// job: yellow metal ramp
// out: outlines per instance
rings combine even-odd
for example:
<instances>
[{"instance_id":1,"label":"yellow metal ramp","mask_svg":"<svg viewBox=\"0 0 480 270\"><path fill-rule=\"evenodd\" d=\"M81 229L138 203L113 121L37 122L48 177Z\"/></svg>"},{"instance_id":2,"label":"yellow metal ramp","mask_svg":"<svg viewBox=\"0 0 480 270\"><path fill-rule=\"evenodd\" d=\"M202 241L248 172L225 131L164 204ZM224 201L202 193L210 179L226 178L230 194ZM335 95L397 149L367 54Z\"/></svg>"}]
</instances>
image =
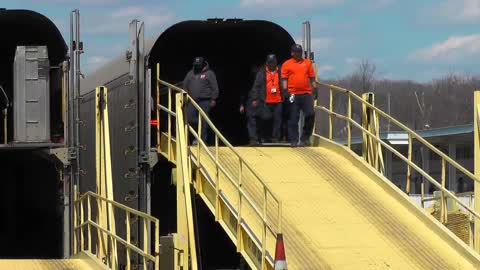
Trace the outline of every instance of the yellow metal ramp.
<instances>
[{"instance_id":1,"label":"yellow metal ramp","mask_svg":"<svg viewBox=\"0 0 480 270\"><path fill-rule=\"evenodd\" d=\"M93 269L102 270L109 269L94 257L85 253L81 253L70 259L4 259L0 260L0 270L45 270L86 270Z\"/></svg>"},{"instance_id":2,"label":"yellow metal ramp","mask_svg":"<svg viewBox=\"0 0 480 270\"><path fill-rule=\"evenodd\" d=\"M449 196L466 209L474 216L480 218L479 214L463 203L445 188L445 174L446 164L453 166L477 182L476 177L411 130L374 106L372 94L361 97L346 89L327 85L330 89L330 108L316 107L329 113L329 138L333 139L333 115L347 121L347 146L351 145L351 127L362 129L363 139L362 158L347 148L322 137L314 136L315 147L298 148L282 147L233 147L214 125L196 102L189 97L184 90L160 80L157 73L157 118L159 122L157 132L157 151L181 169L183 181L194 186L197 192L252 269L272 270L276 236L283 234L286 246L288 269L480 269L480 256L432 216L412 203L407 195L378 172L383 170L381 145L402 159L407 165L407 183L410 183L412 168L443 192L443 197ZM441 184L411 161L412 151L410 146L407 158L379 138L379 114L385 117L409 133L409 147L414 138L442 158L443 180ZM343 116L333 111L333 89L348 96L348 116ZM193 105L199 113L198 126L194 128L185 121L184 109L187 103ZM352 99L362 102L362 125L352 120ZM201 139L202 125L207 125L213 130L214 144L207 146ZM159 99L159 85L167 86L168 102L163 106ZM160 111L166 113L166 121L160 121ZM189 136L198 142L189 146ZM175 112L171 98L175 94ZM192 207L185 202L185 208Z\"/></svg>"},{"instance_id":3,"label":"yellow metal ramp","mask_svg":"<svg viewBox=\"0 0 480 270\"><path fill-rule=\"evenodd\" d=\"M478 269L480 265L479 256L457 238L441 224L411 203L406 195L395 187L385 178L373 170L359 157L342 146L326 141L319 147L298 148L280 147L235 148L254 168L283 203L282 223L289 269ZM238 174L238 158L226 147L219 147L218 158L231 174ZM223 174L219 174L222 197L233 208L238 207L236 190L225 183ZM262 190L249 175L244 175L242 186L258 202L262 201ZM201 164L203 173L214 182L216 170L214 161L204 158ZM247 216L244 221L254 235L259 239L262 234L261 224ZM274 253L274 239L267 239L267 251L272 257ZM273 210L269 207L267 216L274 216ZM192 148L193 156L196 156L196 148Z\"/></svg>"}]
</instances>

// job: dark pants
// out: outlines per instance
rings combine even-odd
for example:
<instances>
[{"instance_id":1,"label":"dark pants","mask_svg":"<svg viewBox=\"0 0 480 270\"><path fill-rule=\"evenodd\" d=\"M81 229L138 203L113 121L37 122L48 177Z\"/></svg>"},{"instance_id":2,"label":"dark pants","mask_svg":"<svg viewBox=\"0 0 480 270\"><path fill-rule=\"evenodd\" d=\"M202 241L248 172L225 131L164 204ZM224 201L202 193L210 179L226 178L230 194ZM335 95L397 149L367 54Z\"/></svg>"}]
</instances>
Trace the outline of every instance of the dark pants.
<instances>
[{"instance_id":1,"label":"dark pants","mask_svg":"<svg viewBox=\"0 0 480 270\"><path fill-rule=\"evenodd\" d=\"M289 103L290 111L289 110L288 131L289 143L297 143L299 139L302 141L303 142L309 141L313 131L314 122L314 118L313 99L311 94L298 94L300 95L295 95L295 99L293 103ZM298 130L299 128L298 124L299 124L300 111L302 111L304 115L305 119L304 123L304 127L300 139Z\"/></svg>"},{"instance_id":2,"label":"dark pants","mask_svg":"<svg viewBox=\"0 0 480 270\"><path fill-rule=\"evenodd\" d=\"M253 107L252 104L252 100L248 100L246 106L247 126L249 138L252 141L257 141L259 138L257 131L257 126L258 120L257 122L258 109Z\"/></svg>"},{"instance_id":3,"label":"dark pants","mask_svg":"<svg viewBox=\"0 0 480 270\"><path fill-rule=\"evenodd\" d=\"M198 121L199 113L197 109L192 105L194 104L189 103L187 109L187 118L190 125L198 132ZM204 99L202 100L198 100L196 101L204 112L209 116L210 110L210 100L208 99ZM208 133L210 129L206 121L202 121L201 139L207 144L208 137Z\"/></svg>"},{"instance_id":4,"label":"dark pants","mask_svg":"<svg viewBox=\"0 0 480 270\"><path fill-rule=\"evenodd\" d=\"M268 136L277 141L281 139L281 129L283 112L282 107L282 103L269 103L262 105L264 106L263 110L264 110L263 114L267 114L262 118L262 126L268 126L267 123L270 122L272 123L272 131ZM265 138L268 139L270 138Z\"/></svg>"},{"instance_id":5,"label":"dark pants","mask_svg":"<svg viewBox=\"0 0 480 270\"><path fill-rule=\"evenodd\" d=\"M282 119L284 119L284 121L282 121L281 129L281 133L282 141L287 142L289 141L288 134L288 121L290 108L290 104L288 99L286 99L285 101L284 99L282 106L283 106L282 111L283 109L282 115Z\"/></svg>"}]
</instances>

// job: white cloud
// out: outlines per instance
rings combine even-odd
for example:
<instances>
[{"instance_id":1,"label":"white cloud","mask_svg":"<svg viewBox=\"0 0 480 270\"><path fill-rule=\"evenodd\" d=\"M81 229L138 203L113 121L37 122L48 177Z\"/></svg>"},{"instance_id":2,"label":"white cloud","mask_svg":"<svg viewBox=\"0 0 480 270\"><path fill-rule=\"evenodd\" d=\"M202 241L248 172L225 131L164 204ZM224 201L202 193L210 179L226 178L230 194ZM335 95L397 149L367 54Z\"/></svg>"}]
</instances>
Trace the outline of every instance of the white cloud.
<instances>
[{"instance_id":1,"label":"white cloud","mask_svg":"<svg viewBox=\"0 0 480 270\"><path fill-rule=\"evenodd\" d=\"M87 63L89 66L93 66L95 65L97 66L102 65L108 61L109 59L107 57L103 56L92 56L87 58Z\"/></svg>"},{"instance_id":2,"label":"white cloud","mask_svg":"<svg viewBox=\"0 0 480 270\"><path fill-rule=\"evenodd\" d=\"M451 36L446 40L441 42L435 43L428 47L420 49L410 54L408 58L411 60L430 61L457 61L469 57L476 56L480 56L480 34L472 34L474 35L456 36Z\"/></svg>"},{"instance_id":3,"label":"white cloud","mask_svg":"<svg viewBox=\"0 0 480 270\"><path fill-rule=\"evenodd\" d=\"M311 39L311 48L313 52L323 51L329 48L333 41L333 39L329 37L315 37ZM296 38L295 41L298 44L302 44L302 38L300 37L301 38Z\"/></svg>"},{"instance_id":4,"label":"white cloud","mask_svg":"<svg viewBox=\"0 0 480 270\"><path fill-rule=\"evenodd\" d=\"M439 4L435 4L424 10L423 14L428 22L438 22L461 23L475 23L480 22L480 0L444 0Z\"/></svg>"},{"instance_id":5,"label":"white cloud","mask_svg":"<svg viewBox=\"0 0 480 270\"><path fill-rule=\"evenodd\" d=\"M148 28L148 30L157 29L160 27L165 26L169 23L174 21L176 18L175 14L164 8L148 8L141 6L131 6L116 10L104 17L101 22L92 21L86 31L93 34L113 34L126 33L128 30L128 25L131 20L136 19L143 21Z\"/></svg>"},{"instance_id":6,"label":"white cloud","mask_svg":"<svg viewBox=\"0 0 480 270\"><path fill-rule=\"evenodd\" d=\"M94 6L103 6L118 5L118 4L126 2L126 0L30 0L29 2L33 3L44 4L58 4L73 5Z\"/></svg>"},{"instance_id":7,"label":"white cloud","mask_svg":"<svg viewBox=\"0 0 480 270\"><path fill-rule=\"evenodd\" d=\"M312 8L333 6L344 2L344 0L298 0L294 1L288 0L240 0L240 6L244 8L256 8L254 9L263 8L272 8L279 9L288 8L296 10L306 10Z\"/></svg>"},{"instance_id":8,"label":"white cloud","mask_svg":"<svg viewBox=\"0 0 480 270\"><path fill-rule=\"evenodd\" d=\"M95 56L87 57L85 63L81 66L83 66L83 69L82 70L84 74L89 73L93 70L95 70L104 65L109 61L112 59L101 55L97 55Z\"/></svg>"},{"instance_id":9,"label":"white cloud","mask_svg":"<svg viewBox=\"0 0 480 270\"><path fill-rule=\"evenodd\" d=\"M397 2L395 1L397 0L377 0L373 2L378 6L383 7L391 5Z\"/></svg>"},{"instance_id":10,"label":"white cloud","mask_svg":"<svg viewBox=\"0 0 480 270\"><path fill-rule=\"evenodd\" d=\"M390 6L396 3L398 1L396 0L374 0L370 2L363 2L362 0L361 4L363 5L362 9L370 12L379 10Z\"/></svg>"},{"instance_id":11,"label":"white cloud","mask_svg":"<svg viewBox=\"0 0 480 270\"><path fill-rule=\"evenodd\" d=\"M352 67L357 64L361 61L359 58L352 57L348 57L345 59L345 63L349 66Z\"/></svg>"},{"instance_id":12,"label":"white cloud","mask_svg":"<svg viewBox=\"0 0 480 270\"><path fill-rule=\"evenodd\" d=\"M331 71L335 70L335 67L330 65L321 65L323 66L319 66L317 70L318 72L318 74L322 74L327 73Z\"/></svg>"}]
</instances>

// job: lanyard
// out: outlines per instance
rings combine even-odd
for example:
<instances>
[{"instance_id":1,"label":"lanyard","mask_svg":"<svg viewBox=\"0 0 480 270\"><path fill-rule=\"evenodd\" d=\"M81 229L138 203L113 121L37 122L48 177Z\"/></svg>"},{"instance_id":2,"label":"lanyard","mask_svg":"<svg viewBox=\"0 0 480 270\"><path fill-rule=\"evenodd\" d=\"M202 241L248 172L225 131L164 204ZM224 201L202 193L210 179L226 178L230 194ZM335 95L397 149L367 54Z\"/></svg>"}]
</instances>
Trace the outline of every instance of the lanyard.
<instances>
[{"instance_id":1,"label":"lanyard","mask_svg":"<svg viewBox=\"0 0 480 270\"><path fill-rule=\"evenodd\" d=\"M272 87L275 88L275 76L274 78L275 74L279 71L276 71L279 69L277 69L274 71L273 72L268 69L268 68L267 66L267 71L270 77Z\"/></svg>"}]
</instances>

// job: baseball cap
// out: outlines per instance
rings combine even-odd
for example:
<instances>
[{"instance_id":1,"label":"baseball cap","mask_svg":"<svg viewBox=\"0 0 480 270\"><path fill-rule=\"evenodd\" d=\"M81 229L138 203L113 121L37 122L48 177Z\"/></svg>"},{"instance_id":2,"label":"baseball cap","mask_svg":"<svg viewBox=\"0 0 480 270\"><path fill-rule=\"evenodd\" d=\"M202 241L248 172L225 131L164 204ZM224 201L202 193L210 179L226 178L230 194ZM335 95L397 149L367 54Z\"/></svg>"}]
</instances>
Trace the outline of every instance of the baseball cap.
<instances>
[{"instance_id":1,"label":"baseball cap","mask_svg":"<svg viewBox=\"0 0 480 270\"><path fill-rule=\"evenodd\" d=\"M291 51L293 52L302 53L303 51L302 46L298 44L294 44L293 46L292 44Z\"/></svg>"},{"instance_id":2,"label":"baseball cap","mask_svg":"<svg viewBox=\"0 0 480 270\"><path fill-rule=\"evenodd\" d=\"M195 57L193 63L194 66L203 66L203 65L205 61L203 57Z\"/></svg>"},{"instance_id":3,"label":"baseball cap","mask_svg":"<svg viewBox=\"0 0 480 270\"><path fill-rule=\"evenodd\" d=\"M275 54L271 54L267 56L266 61L267 65L269 63L277 63L277 60Z\"/></svg>"}]
</instances>

